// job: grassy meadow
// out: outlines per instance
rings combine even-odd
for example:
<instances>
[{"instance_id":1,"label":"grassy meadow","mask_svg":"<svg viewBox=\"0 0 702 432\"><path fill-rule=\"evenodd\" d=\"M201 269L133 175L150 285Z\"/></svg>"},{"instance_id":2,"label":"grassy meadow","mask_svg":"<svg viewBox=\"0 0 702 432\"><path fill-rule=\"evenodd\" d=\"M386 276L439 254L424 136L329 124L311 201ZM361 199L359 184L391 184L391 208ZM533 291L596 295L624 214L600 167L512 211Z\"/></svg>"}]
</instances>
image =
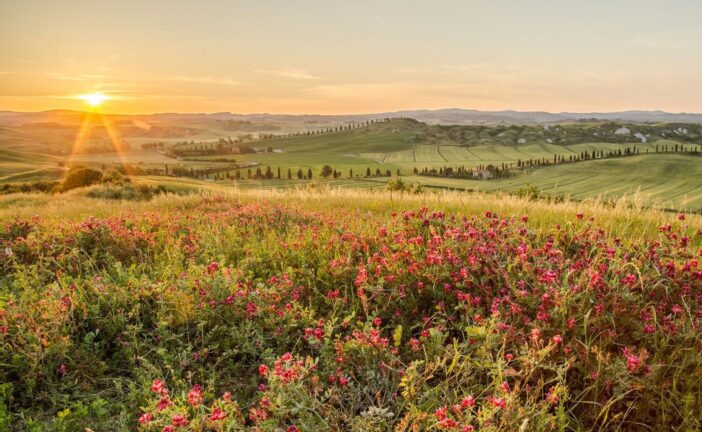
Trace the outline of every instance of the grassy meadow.
<instances>
[{"instance_id":1,"label":"grassy meadow","mask_svg":"<svg viewBox=\"0 0 702 432\"><path fill-rule=\"evenodd\" d=\"M643 143L615 134L613 125L438 127L407 120L392 120L329 132L261 140L256 153L174 158L167 151L79 152L71 157L14 147L0 153L0 431L271 431L580 431L699 430L702 406L700 329L702 321L702 188L702 158L696 150L697 136L666 136L682 127L639 126L655 140ZM415 168L503 166L539 160L494 180L413 174ZM578 155L634 149L624 156L551 164L544 161L576 159ZM228 175L269 168L274 178L233 180ZM325 164L341 173L337 178L320 178Z\"/></svg>"},{"instance_id":2,"label":"grassy meadow","mask_svg":"<svg viewBox=\"0 0 702 432\"><path fill-rule=\"evenodd\" d=\"M163 194L141 201L91 198L91 192L103 186L79 188L60 194L10 194L0 198L0 428L12 430L269 431L556 430L694 430L700 427L702 351L700 341L702 216L636 209L597 202L550 202L505 195L438 190L412 194L380 190L335 188L319 184L293 189L247 190L193 179L188 195Z\"/></svg>"}]
</instances>

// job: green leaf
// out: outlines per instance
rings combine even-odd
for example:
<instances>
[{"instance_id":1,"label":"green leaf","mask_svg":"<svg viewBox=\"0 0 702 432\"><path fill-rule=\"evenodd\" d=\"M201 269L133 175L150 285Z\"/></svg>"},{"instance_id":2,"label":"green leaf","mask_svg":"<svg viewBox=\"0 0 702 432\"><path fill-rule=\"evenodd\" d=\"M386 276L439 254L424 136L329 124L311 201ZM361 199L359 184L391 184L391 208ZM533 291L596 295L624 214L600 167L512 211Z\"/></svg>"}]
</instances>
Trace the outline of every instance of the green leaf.
<instances>
[{"instance_id":1,"label":"green leaf","mask_svg":"<svg viewBox=\"0 0 702 432\"><path fill-rule=\"evenodd\" d=\"M395 347L399 347L401 343L403 330L402 325L400 325L394 330L393 335L393 342Z\"/></svg>"}]
</instances>

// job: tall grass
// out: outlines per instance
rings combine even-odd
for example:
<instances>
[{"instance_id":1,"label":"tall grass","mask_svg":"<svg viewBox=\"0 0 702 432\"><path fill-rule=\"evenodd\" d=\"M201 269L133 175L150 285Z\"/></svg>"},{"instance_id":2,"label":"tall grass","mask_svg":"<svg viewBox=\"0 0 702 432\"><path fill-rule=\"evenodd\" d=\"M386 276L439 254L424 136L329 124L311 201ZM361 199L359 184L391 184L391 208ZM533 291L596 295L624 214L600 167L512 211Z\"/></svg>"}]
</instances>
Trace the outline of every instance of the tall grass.
<instances>
[{"instance_id":1,"label":"tall grass","mask_svg":"<svg viewBox=\"0 0 702 432\"><path fill-rule=\"evenodd\" d=\"M601 197L580 201L565 200L558 202L548 200L523 198L511 194L438 190L415 194L388 191L380 189L362 189L330 188L321 183L283 190L273 189L262 190L233 188L219 185L206 185L206 189L194 189L202 184L196 183L186 196L166 194L145 202L102 200L86 197L89 188L60 195L32 194L16 194L0 197L0 221L18 217L38 217L77 220L92 216L106 216L128 211L138 212L156 210L168 210L197 203L204 196L222 196L246 202L269 201L309 209L332 210L342 208L370 212L375 215L423 206L464 214L481 214L488 210L515 217L528 214L535 227L548 228L571 218L574 214L581 213L594 219L599 227L614 235L619 235L635 241L658 232L659 226L675 221L677 213L646 207L645 201L631 197L624 197L612 202ZM689 225L702 231L702 215L689 214L687 220ZM692 239L693 244L702 244L700 235Z\"/></svg>"}]
</instances>

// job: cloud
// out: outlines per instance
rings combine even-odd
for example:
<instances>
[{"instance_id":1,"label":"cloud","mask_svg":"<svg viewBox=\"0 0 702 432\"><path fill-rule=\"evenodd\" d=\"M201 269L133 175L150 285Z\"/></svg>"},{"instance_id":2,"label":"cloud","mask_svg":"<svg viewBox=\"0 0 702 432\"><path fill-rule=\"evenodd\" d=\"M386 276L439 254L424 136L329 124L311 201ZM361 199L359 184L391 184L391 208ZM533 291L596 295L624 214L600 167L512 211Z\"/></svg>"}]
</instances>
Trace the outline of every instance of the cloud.
<instances>
[{"instance_id":1,"label":"cloud","mask_svg":"<svg viewBox=\"0 0 702 432\"><path fill-rule=\"evenodd\" d=\"M311 74L304 70L299 69L283 68L285 69L272 70L256 69L256 71L274 75L287 78L303 80L316 80L322 78Z\"/></svg>"},{"instance_id":2,"label":"cloud","mask_svg":"<svg viewBox=\"0 0 702 432\"><path fill-rule=\"evenodd\" d=\"M691 33L669 32L660 32L656 33L641 34L634 37L629 41L631 44L649 49L672 50L690 49L698 46L699 41L702 36L699 32Z\"/></svg>"},{"instance_id":3,"label":"cloud","mask_svg":"<svg viewBox=\"0 0 702 432\"><path fill-rule=\"evenodd\" d=\"M231 78L224 78L208 76L190 76L178 75L176 76L169 76L165 77L166 80L173 81L213 84L229 86L237 86L242 85L242 82L235 80Z\"/></svg>"},{"instance_id":4,"label":"cloud","mask_svg":"<svg viewBox=\"0 0 702 432\"><path fill-rule=\"evenodd\" d=\"M108 80L112 78L106 75L88 74L71 75L63 74L56 74L52 73L47 75L58 80L68 81L93 82L98 82Z\"/></svg>"},{"instance_id":5,"label":"cloud","mask_svg":"<svg viewBox=\"0 0 702 432\"><path fill-rule=\"evenodd\" d=\"M386 83L364 83L329 85L321 85L308 88L306 92L310 97L329 100L344 101L356 101L379 100L430 102L436 98L444 100L497 100L504 99L505 95L485 87L481 83L465 84L458 84L436 83L430 84L419 82L390 82Z\"/></svg>"}]
</instances>

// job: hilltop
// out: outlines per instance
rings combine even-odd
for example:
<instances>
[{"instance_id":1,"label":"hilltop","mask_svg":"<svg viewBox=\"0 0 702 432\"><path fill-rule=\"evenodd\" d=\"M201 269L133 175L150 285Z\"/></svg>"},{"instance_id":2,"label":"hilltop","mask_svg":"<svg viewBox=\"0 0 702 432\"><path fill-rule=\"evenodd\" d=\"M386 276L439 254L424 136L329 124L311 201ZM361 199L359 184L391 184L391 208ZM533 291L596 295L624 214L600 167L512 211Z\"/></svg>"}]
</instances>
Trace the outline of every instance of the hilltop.
<instances>
[{"instance_id":1,"label":"hilltop","mask_svg":"<svg viewBox=\"0 0 702 432\"><path fill-rule=\"evenodd\" d=\"M462 124L522 124L557 123L584 120L600 120L639 123L643 122L656 123L664 122L695 123L702 123L702 113L672 113L658 110L654 111L636 110L613 112L566 112L554 113L543 111L518 111L514 110L486 111L456 108L432 110L404 110L378 113L329 115L319 114L288 114L260 113L244 114L227 112L209 113L163 113L128 115L124 114L105 114L114 119L126 120L137 119L141 121L234 121L267 122L296 124L327 125L351 122L359 122L389 118L412 118L426 123L447 125ZM19 125L28 123L53 121L68 124L80 123L86 113L72 110L49 110L38 112L0 111L0 125Z\"/></svg>"}]
</instances>

